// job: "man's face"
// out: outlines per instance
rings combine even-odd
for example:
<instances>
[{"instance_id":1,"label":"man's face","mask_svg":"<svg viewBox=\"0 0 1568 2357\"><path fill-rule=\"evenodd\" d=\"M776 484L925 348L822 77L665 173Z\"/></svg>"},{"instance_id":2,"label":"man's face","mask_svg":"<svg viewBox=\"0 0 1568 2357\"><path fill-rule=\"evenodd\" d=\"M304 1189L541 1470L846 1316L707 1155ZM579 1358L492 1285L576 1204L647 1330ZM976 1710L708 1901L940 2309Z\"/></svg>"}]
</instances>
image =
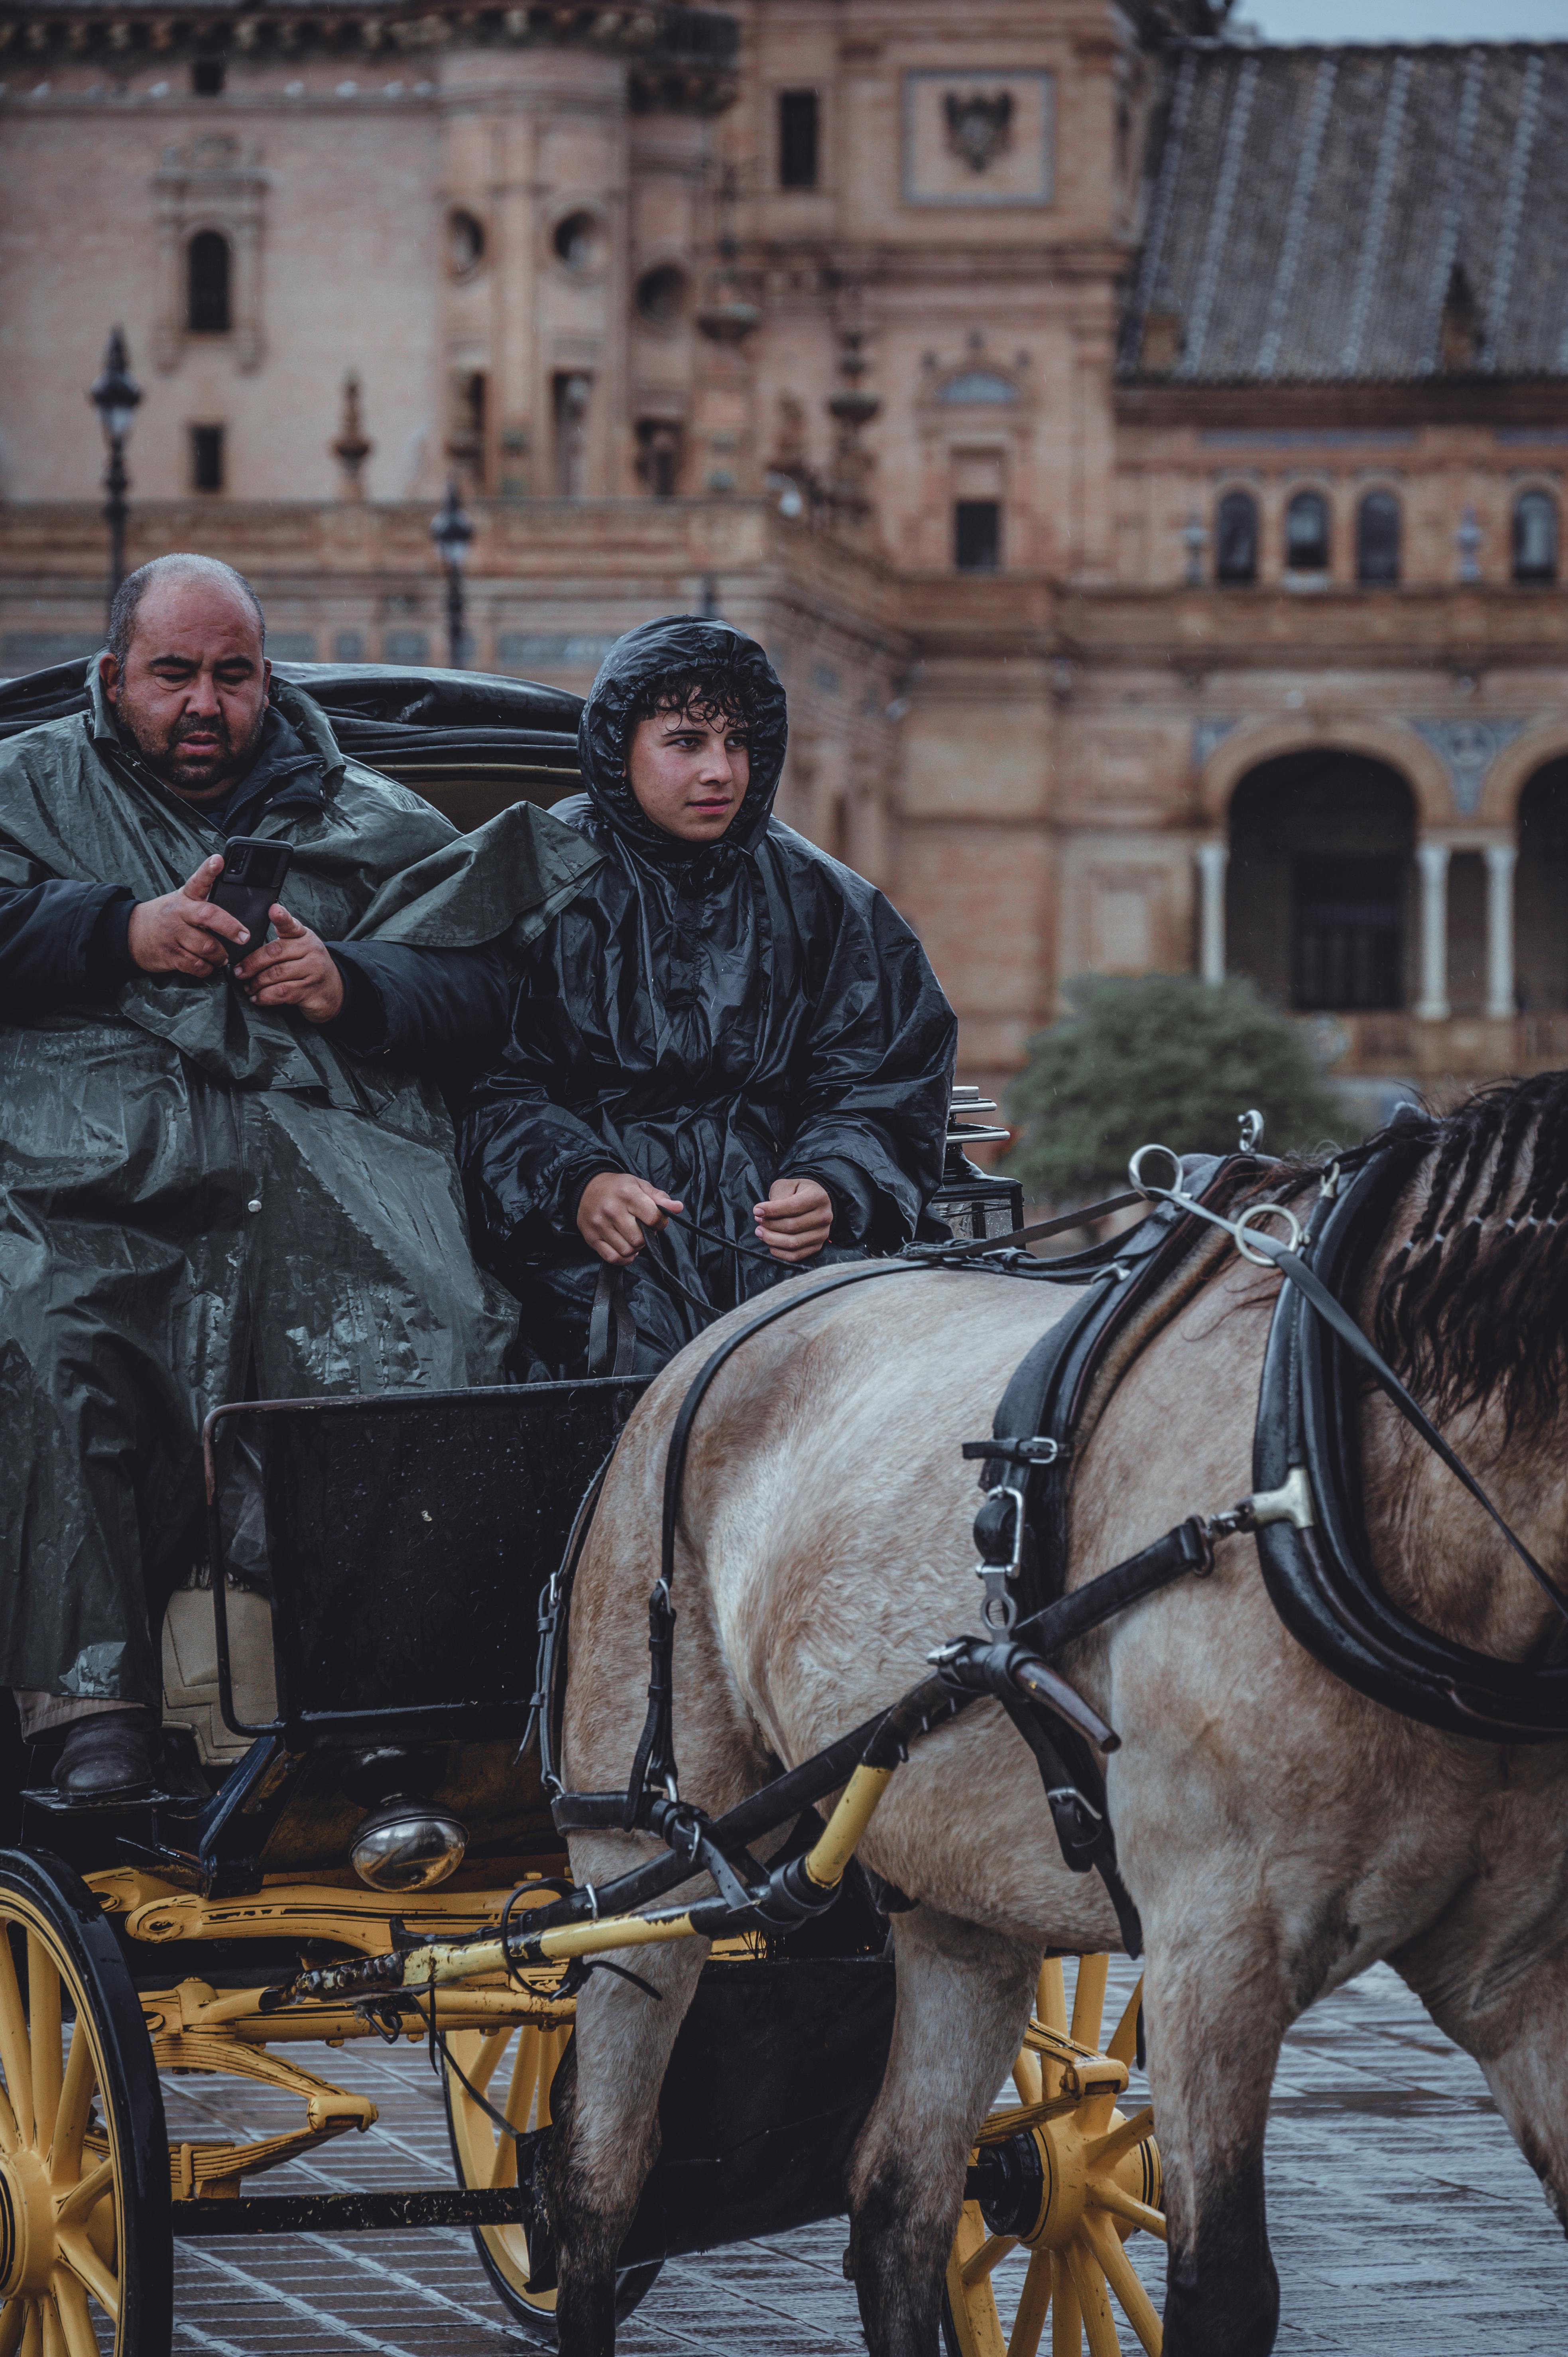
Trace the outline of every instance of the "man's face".
<instances>
[{"instance_id":1,"label":"man's face","mask_svg":"<svg viewBox=\"0 0 1568 2357\"><path fill-rule=\"evenodd\" d=\"M154 583L137 608L123 668L108 654L100 661L106 694L122 726L156 776L177 792L200 802L219 797L247 771L253 760L265 716L271 667L263 657L261 630L247 598L220 581L193 575Z\"/></svg>"},{"instance_id":2,"label":"man's face","mask_svg":"<svg viewBox=\"0 0 1568 2357\"><path fill-rule=\"evenodd\" d=\"M722 838L738 811L749 780L749 753L745 726L718 716L704 718L690 711L660 711L639 723L628 752L627 774L634 797L644 813L663 831L690 843L711 843Z\"/></svg>"}]
</instances>

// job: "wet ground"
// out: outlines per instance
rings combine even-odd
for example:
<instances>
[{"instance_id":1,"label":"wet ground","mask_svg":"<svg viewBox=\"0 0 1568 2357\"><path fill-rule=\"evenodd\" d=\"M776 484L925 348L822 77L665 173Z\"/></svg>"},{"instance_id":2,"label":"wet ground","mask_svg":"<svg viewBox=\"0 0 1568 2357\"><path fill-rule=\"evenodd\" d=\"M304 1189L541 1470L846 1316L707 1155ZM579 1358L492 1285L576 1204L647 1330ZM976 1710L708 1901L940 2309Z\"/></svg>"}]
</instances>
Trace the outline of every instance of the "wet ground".
<instances>
[{"instance_id":1,"label":"wet ground","mask_svg":"<svg viewBox=\"0 0 1568 2357\"><path fill-rule=\"evenodd\" d=\"M1267 2153L1272 2238L1283 2281L1284 2357L1562 2357L1568 2345L1568 2248L1472 2063L1444 2041L1392 1974L1380 1968L1311 2012L1291 2037L1275 2087ZM490 2291L466 2233L425 2233L183 2244L177 2254L178 2357L472 2357L524 2344ZM852 2288L842 2276L843 2222L670 2265L618 2338L622 2357L832 2357L862 2350ZM255 2191L451 2183L443 2108L424 2052L365 2044L330 2054L295 2049L306 2066L371 2094L381 2111L375 2129L338 2142ZM276 2131L270 2098L234 2083L188 2078L167 2082L171 2136ZM1130 2245L1158 2303L1164 2254L1144 2235ZM1021 2275L998 2274L1004 2315Z\"/></svg>"}]
</instances>

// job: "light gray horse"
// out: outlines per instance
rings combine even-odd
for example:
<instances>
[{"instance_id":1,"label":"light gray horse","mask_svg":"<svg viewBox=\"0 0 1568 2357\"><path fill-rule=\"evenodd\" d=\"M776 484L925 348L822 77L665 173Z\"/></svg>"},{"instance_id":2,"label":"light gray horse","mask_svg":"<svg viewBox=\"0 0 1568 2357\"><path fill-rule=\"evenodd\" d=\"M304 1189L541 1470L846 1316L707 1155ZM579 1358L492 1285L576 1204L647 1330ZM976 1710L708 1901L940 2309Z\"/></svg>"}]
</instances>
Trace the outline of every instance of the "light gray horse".
<instances>
[{"instance_id":1,"label":"light gray horse","mask_svg":"<svg viewBox=\"0 0 1568 2357\"><path fill-rule=\"evenodd\" d=\"M1107 1774L1122 1866L1146 1932L1146 2039L1170 2218L1165 2357L1266 2357L1279 2313L1262 2190L1265 2115L1283 2034L1313 1999L1387 1958L1477 2061L1561 2221L1568 2194L1568 1745L1502 1749L1418 1726L1338 1684L1287 1634L1264 1595L1251 1537L1223 1540L1211 1577L1176 1585L1083 1642L1063 1666L1123 1738ZM959 1445L983 1433L1015 1365L1074 1294L969 1270L897 1276L827 1294L746 1343L716 1379L698 1418L689 1462L675 1577L674 1724L683 1795L717 1813L891 1701L921 1677L931 1648L978 1623L971 1524L978 1500ZM872 2357L935 2357L943 2275L973 2138L1020 2042L1044 1947L1091 1951L1119 1944L1102 1884L1064 1870L1032 1758L994 1704L985 1703L916 1748L869 1828L865 1861L918 1903L894 1918L898 2007L887 2072L848 2174L854 2275ZM1374 1257L1360 1310L1553 1578L1568 1573L1563 1358L1568 1324L1568 1074L1488 1094L1429 1129L1428 1150ZM1074 1480L1069 1585L1135 1552L1186 1516L1217 1512L1247 1493L1261 1362L1277 1283L1217 1239L1189 1260L1101 1381ZM549 2170L563 2357L602 2357L613 2348L613 2262L656 2149L660 2082L704 1953L693 1941L639 1956L664 2002L597 1975L579 2000L575 2077ZM575 1587L564 1738L565 1781L578 1791L624 1787L641 1717L666 1442L685 1389L728 1320L679 1358L644 1398L615 1459ZM1479 1509L1377 1394L1361 1404L1362 1491L1370 1552L1390 1596L1444 1635L1515 1662L1541 1655L1556 1617ZM573 1875L601 1884L650 1853L645 1836L574 1835Z\"/></svg>"}]
</instances>

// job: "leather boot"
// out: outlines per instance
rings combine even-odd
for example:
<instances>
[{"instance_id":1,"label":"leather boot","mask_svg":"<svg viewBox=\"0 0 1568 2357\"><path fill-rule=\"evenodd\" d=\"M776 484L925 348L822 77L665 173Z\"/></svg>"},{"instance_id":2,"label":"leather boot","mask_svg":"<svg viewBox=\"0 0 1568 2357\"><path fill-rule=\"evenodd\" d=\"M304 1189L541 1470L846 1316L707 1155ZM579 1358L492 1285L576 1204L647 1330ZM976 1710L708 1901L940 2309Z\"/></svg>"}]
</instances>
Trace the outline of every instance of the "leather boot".
<instances>
[{"instance_id":1,"label":"leather boot","mask_svg":"<svg viewBox=\"0 0 1568 2357\"><path fill-rule=\"evenodd\" d=\"M56 1762L55 1785L62 1799L81 1805L132 1800L151 1791L153 1784L151 1715L143 1708L122 1712L95 1713L70 1727Z\"/></svg>"}]
</instances>

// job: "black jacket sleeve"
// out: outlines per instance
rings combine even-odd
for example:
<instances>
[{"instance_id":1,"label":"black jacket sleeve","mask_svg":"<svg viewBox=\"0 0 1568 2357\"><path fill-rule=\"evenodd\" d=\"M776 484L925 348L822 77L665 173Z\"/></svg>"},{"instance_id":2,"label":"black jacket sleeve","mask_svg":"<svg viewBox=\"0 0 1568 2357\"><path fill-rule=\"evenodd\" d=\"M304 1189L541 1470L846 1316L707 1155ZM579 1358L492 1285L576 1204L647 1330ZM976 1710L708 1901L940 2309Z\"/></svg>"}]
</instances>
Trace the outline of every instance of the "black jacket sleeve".
<instances>
[{"instance_id":1,"label":"black jacket sleeve","mask_svg":"<svg viewBox=\"0 0 1568 2357\"><path fill-rule=\"evenodd\" d=\"M358 1053L386 1057L397 1062L429 1071L449 1083L460 1069L465 1078L498 1058L506 1039L515 971L500 942L472 949L437 949L371 942L328 945L346 984L344 1006L327 1028L329 1037Z\"/></svg>"},{"instance_id":2,"label":"black jacket sleeve","mask_svg":"<svg viewBox=\"0 0 1568 2357\"><path fill-rule=\"evenodd\" d=\"M833 1242L896 1250L914 1235L919 1212L940 1179L956 1043L957 1021L916 935L884 896L856 878L831 929L817 916L816 937L832 944L812 985L813 1016L800 1121L780 1162L780 1175L813 1177L827 1188L834 1205Z\"/></svg>"},{"instance_id":3,"label":"black jacket sleeve","mask_svg":"<svg viewBox=\"0 0 1568 2357\"><path fill-rule=\"evenodd\" d=\"M111 999L136 970L126 945L126 931L134 900L130 889L121 887L50 879L25 885L0 884L0 1018L25 1021L90 1002Z\"/></svg>"}]
</instances>

